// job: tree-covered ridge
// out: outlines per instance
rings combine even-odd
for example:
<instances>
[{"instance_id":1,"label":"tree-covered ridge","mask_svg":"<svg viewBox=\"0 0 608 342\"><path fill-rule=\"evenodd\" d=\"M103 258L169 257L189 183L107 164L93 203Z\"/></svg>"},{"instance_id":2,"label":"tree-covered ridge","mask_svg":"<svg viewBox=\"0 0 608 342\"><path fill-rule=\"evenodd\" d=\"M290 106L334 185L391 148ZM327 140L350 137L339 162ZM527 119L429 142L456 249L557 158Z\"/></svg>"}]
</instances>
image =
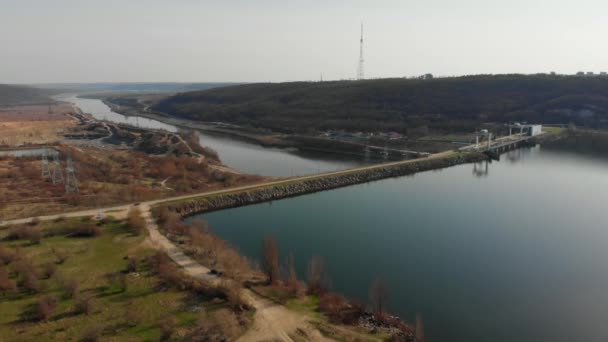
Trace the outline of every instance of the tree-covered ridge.
<instances>
[{"instance_id":1,"label":"tree-covered ridge","mask_svg":"<svg viewBox=\"0 0 608 342\"><path fill-rule=\"evenodd\" d=\"M561 76L553 75L480 75L472 76L424 80L418 79L385 79L358 81L268 83L251 84L178 94L161 101L153 108L158 111L185 118L204 121L219 121L266 128L284 132L303 132L314 129L319 130L342 129L349 131L397 131L405 133L422 128L437 131L470 131L483 122L525 121L543 123L570 123L598 127L608 125L608 77Z\"/></svg>"},{"instance_id":2,"label":"tree-covered ridge","mask_svg":"<svg viewBox=\"0 0 608 342\"><path fill-rule=\"evenodd\" d=\"M53 102L48 96L49 92L46 90L38 89L26 86L16 85L6 85L0 84L0 106L11 106L27 104L44 104Z\"/></svg>"}]
</instances>

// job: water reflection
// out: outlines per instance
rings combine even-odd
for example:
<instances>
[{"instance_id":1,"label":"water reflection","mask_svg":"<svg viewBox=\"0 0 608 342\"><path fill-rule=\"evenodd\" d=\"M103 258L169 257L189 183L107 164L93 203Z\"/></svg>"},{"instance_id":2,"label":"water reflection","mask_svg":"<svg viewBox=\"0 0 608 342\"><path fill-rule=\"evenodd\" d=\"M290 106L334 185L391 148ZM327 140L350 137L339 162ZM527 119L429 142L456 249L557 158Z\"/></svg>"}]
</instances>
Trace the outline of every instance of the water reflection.
<instances>
[{"instance_id":1,"label":"water reflection","mask_svg":"<svg viewBox=\"0 0 608 342\"><path fill-rule=\"evenodd\" d=\"M483 177L487 177L489 173L489 164L490 162L488 160L476 163L473 164L473 169L472 173L477 177L481 178Z\"/></svg>"}]
</instances>

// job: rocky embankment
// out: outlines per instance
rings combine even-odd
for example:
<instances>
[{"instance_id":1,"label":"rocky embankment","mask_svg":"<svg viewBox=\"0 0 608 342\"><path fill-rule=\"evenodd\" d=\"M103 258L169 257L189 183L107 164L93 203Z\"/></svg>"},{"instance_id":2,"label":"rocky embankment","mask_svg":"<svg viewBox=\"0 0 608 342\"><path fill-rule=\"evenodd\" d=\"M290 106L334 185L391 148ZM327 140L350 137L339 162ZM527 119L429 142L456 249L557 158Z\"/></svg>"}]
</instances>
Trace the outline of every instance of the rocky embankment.
<instances>
[{"instance_id":1,"label":"rocky embankment","mask_svg":"<svg viewBox=\"0 0 608 342\"><path fill-rule=\"evenodd\" d=\"M425 159L415 162L404 164L364 170L357 172L316 178L271 186L242 192L209 197L202 197L183 202L168 205L168 209L177 212L183 217L222 209L238 207L252 204L276 200L357 184L388 178L414 174L419 172L448 167L461 164L475 162L487 159L486 155L475 153L434 159Z\"/></svg>"}]
</instances>

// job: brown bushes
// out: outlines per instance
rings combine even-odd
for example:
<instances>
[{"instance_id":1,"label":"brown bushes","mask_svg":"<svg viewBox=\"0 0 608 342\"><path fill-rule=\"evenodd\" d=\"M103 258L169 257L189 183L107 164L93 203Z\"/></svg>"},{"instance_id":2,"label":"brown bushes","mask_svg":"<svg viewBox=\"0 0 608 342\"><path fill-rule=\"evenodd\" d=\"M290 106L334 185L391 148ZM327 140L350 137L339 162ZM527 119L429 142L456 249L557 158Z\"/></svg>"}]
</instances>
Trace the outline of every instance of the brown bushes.
<instances>
[{"instance_id":1,"label":"brown bushes","mask_svg":"<svg viewBox=\"0 0 608 342\"><path fill-rule=\"evenodd\" d=\"M36 314L36 318L41 321L47 321L50 317L56 308L58 303L58 299L56 297L48 295L50 296L45 296L40 299L37 305Z\"/></svg>"},{"instance_id":2,"label":"brown bushes","mask_svg":"<svg viewBox=\"0 0 608 342\"><path fill-rule=\"evenodd\" d=\"M63 286L64 296L66 298L74 298L78 295L80 286L80 284L77 279L73 279L65 281L64 282Z\"/></svg>"},{"instance_id":3,"label":"brown bushes","mask_svg":"<svg viewBox=\"0 0 608 342\"><path fill-rule=\"evenodd\" d=\"M127 263L126 272L128 273L137 272L138 261L137 257L133 256L128 256L127 259Z\"/></svg>"},{"instance_id":4,"label":"brown bushes","mask_svg":"<svg viewBox=\"0 0 608 342\"><path fill-rule=\"evenodd\" d=\"M246 311L248 308L247 304L242 296L242 292L243 288L241 284L235 281L231 280L224 280L220 287L224 293L232 310L238 312Z\"/></svg>"},{"instance_id":5,"label":"brown bushes","mask_svg":"<svg viewBox=\"0 0 608 342\"><path fill-rule=\"evenodd\" d=\"M17 256L18 255L14 252L0 245L0 264L8 265L9 264L16 260Z\"/></svg>"},{"instance_id":6,"label":"brown bushes","mask_svg":"<svg viewBox=\"0 0 608 342\"><path fill-rule=\"evenodd\" d=\"M93 324L88 326L81 340L81 341L86 342L97 342L100 340L102 333L103 330L101 326L97 324Z\"/></svg>"},{"instance_id":7,"label":"brown bushes","mask_svg":"<svg viewBox=\"0 0 608 342\"><path fill-rule=\"evenodd\" d=\"M175 332L177 324L177 322L175 318L171 316L167 316L167 317L162 318L159 323L159 327L161 331L160 341L169 341Z\"/></svg>"},{"instance_id":8,"label":"brown bushes","mask_svg":"<svg viewBox=\"0 0 608 342\"><path fill-rule=\"evenodd\" d=\"M357 301L350 301L341 295L336 293L327 292L319 296L319 309L330 318L333 322L344 324L356 324L361 316L365 313L364 305Z\"/></svg>"},{"instance_id":9,"label":"brown bushes","mask_svg":"<svg viewBox=\"0 0 608 342\"><path fill-rule=\"evenodd\" d=\"M41 285L39 281L39 276L38 271L34 265L30 261L26 259L21 259L14 264L14 269L18 276L18 284L25 290L31 293L38 293L41 289Z\"/></svg>"},{"instance_id":10,"label":"brown bushes","mask_svg":"<svg viewBox=\"0 0 608 342\"><path fill-rule=\"evenodd\" d=\"M75 303L74 309L77 314L83 314L88 315L92 313L94 308L94 298L90 296L86 297L82 297L77 299Z\"/></svg>"},{"instance_id":11,"label":"brown bushes","mask_svg":"<svg viewBox=\"0 0 608 342\"><path fill-rule=\"evenodd\" d=\"M7 240L20 240L25 239L30 240L30 244L39 244L42 238L42 235L39 229L29 225L27 226L16 226L11 228L8 234L5 238Z\"/></svg>"},{"instance_id":12,"label":"brown bushes","mask_svg":"<svg viewBox=\"0 0 608 342\"><path fill-rule=\"evenodd\" d=\"M203 340L204 341L231 341L236 339L240 335L243 325L234 313L225 309L221 309L216 311L211 318L205 311L201 313L193 331L186 338L186 340L191 341ZM203 335L205 339L200 339Z\"/></svg>"},{"instance_id":13,"label":"brown bushes","mask_svg":"<svg viewBox=\"0 0 608 342\"><path fill-rule=\"evenodd\" d=\"M15 283L10 280L10 278L8 270L2 265L0 265L0 293L12 292L16 290L16 286Z\"/></svg>"},{"instance_id":14,"label":"brown bushes","mask_svg":"<svg viewBox=\"0 0 608 342\"><path fill-rule=\"evenodd\" d=\"M74 228L72 233L69 235L72 237L96 237L101 235L102 231L99 227L92 223L83 223Z\"/></svg>"},{"instance_id":15,"label":"brown bushes","mask_svg":"<svg viewBox=\"0 0 608 342\"><path fill-rule=\"evenodd\" d=\"M56 265L53 263L47 263L42 266L42 272L43 276L47 279L51 278L55 273L56 271Z\"/></svg>"}]
</instances>

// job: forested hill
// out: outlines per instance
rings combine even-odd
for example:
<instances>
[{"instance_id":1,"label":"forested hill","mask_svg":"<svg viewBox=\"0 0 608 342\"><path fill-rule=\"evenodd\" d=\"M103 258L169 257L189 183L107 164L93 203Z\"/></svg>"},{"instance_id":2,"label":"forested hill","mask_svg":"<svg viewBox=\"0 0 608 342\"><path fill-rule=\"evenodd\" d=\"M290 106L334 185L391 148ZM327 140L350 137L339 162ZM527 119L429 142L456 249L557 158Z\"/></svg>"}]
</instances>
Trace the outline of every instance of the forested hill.
<instances>
[{"instance_id":1,"label":"forested hill","mask_svg":"<svg viewBox=\"0 0 608 342\"><path fill-rule=\"evenodd\" d=\"M471 131L483 122L524 121L538 123L573 123L595 127L608 125L608 77L591 77L536 75L481 75L473 76L425 80L413 79L385 79L358 81L305 82L269 84L251 84L178 94L163 100L153 107L157 111L184 118L203 121L219 121L264 128L285 132L303 132L315 130L343 129L349 131L396 131L407 133L413 130L452 131Z\"/></svg>"},{"instance_id":2,"label":"forested hill","mask_svg":"<svg viewBox=\"0 0 608 342\"><path fill-rule=\"evenodd\" d=\"M12 106L26 104L44 104L53 102L48 96L49 92L46 90L38 89L26 86L14 85L8 85L0 84L0 106Z\"/></svg>"}]
</instances>

